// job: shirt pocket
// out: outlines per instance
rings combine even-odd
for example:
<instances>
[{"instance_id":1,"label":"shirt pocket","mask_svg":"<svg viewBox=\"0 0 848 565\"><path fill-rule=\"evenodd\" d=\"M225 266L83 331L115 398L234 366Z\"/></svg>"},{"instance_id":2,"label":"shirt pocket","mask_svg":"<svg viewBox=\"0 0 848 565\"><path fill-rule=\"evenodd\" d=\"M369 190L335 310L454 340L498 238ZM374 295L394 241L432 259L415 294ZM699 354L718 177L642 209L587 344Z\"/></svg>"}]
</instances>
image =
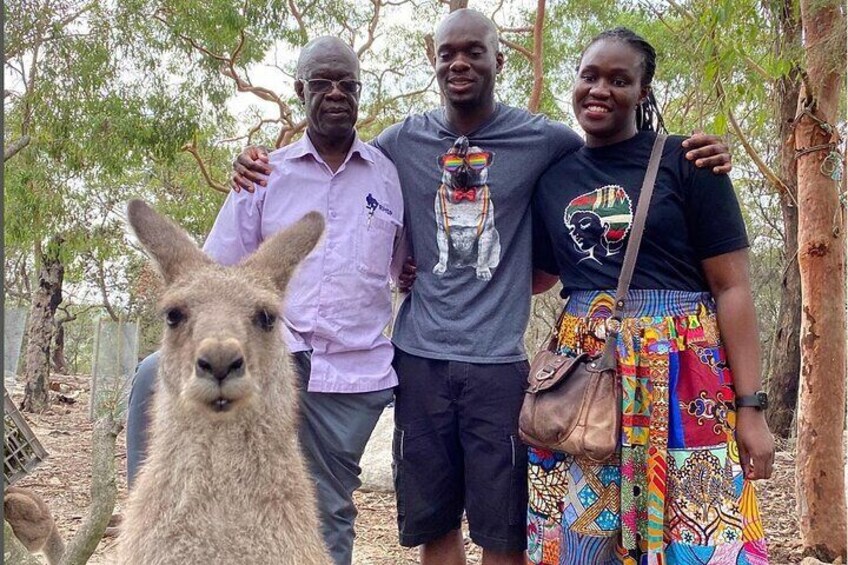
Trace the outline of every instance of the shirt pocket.
<instances>
[{"instance_id":1,"label":"shirt pocket","mask_svg":"<svg viewBox=\"0 0 848 565\"><path fill-rule=\"evenodd\" d=\"M358 270L368 275L384 278L388 278L395 237L398 227L394 222L382 218L375 215L370 220L366 217L358 227L356 237L356 260Z\"/></svg>"}]
</instances>

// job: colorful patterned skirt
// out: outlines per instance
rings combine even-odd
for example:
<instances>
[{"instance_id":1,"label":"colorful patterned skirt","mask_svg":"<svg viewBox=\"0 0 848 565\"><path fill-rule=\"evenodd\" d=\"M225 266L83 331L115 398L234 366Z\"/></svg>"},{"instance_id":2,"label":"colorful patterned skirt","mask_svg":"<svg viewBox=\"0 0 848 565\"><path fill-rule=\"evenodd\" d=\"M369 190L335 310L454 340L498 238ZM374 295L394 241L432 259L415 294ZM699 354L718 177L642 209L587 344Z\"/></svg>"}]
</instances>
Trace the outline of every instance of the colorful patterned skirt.
<instances>
[{"instance_id":1,"label":"colorful patterned skirt","mask_svg":"<svg viewBox=\"0 0 848 565\"><path fill-rule=\"evenodd\" d=\"M743 478L734 434L735 412L733 383L720 342L713 299L706 293L644 290L631 292L627 310L634 316L626 319L618 339L617 356L623 390L621 448L613 460L599 465L566 454L530 448L529 457L528 562L549 565L654 565L667 564L756 565L769 563L753 485ZM561 353L598 352L603 348L604 320L612 314L613 294L606 292L580 292L570 295L558 336Z\"/></svg>"}]
</instances>

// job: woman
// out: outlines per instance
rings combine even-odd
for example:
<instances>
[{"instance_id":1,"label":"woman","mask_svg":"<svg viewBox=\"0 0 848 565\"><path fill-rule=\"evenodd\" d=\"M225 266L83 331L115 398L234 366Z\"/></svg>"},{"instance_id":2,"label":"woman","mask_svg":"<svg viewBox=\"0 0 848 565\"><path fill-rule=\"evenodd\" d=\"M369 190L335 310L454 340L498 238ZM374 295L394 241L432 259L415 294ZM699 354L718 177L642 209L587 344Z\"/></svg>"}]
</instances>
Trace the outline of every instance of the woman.
<instances>
[{"instance_id":1,"label":"woman","mask_svg":"<svg viewBox=\"0 0 848 565\"><path fill-rule=\"evenodd\" d=\"M748 275L747 235L729 177L697 169L685 159L681 136L667 139L630 291L628 309L617 347L622 399L621 450L602 466L564 454L530 448L528 543L529 562L549 564L757 564L769 562L751 480L770 477L774 447L761 407L740 405L766 401L758 392L761 386L756 320ZM654 139L653 119L662 124L650 86L655 68L655 49L631 31L620 27L597 36L582 54L573 95L574 112L586 135L586 146L550 169L541 179L535 195L536 267L562 278L566 311L558 330L561 354L601 351L628 235Z\"/></svg>"}]
</instances>

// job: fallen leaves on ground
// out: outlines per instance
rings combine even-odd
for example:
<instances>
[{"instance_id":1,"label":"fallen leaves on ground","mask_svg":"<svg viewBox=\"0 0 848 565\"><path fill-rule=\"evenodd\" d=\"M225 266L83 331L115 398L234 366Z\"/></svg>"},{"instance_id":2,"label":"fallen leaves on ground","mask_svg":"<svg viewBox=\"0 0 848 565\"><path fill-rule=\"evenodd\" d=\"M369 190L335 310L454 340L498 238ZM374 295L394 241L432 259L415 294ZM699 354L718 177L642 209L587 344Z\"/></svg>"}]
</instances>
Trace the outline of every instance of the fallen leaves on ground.
<instances>
[{"instance_id":1,"label":"fallen leaves on ground","mask_svg":"<svg viewBox=\"0 0 848 565\"><path fill-rule=\"evenodd\" d=\"M90 384L89 376L57 375L56 380L62 384L61 393L77 401L71 404L55 401L47 412L41 415L25 414L34 432L50 455L31 475L19 481L18 485L33 489L48 502L60 531L67 542L78 529L89 505L90 473L91 423L88 419ZM791 445L780 441L772 479L756 483L761 512L769 544L771 565L794 565L801 562L801 549L795 507L794 472L794 453ZM355 498L359 510L354 558L355 565L404 565L417 563L417 550L400 547L397 542L394 494L357 492ZM126 498L126 476L125 433L121 432L117 443L119 479L119 498L116 513L120 512L120 505ZM114 557L115 537L105 537L90 561L89 565L107 565ZM480 550L469 541L466 527L464 533L469 565L480 564ZM9 391L16 403L22 398L22 389L18 386Z\"/></svg>"}]
</instances>

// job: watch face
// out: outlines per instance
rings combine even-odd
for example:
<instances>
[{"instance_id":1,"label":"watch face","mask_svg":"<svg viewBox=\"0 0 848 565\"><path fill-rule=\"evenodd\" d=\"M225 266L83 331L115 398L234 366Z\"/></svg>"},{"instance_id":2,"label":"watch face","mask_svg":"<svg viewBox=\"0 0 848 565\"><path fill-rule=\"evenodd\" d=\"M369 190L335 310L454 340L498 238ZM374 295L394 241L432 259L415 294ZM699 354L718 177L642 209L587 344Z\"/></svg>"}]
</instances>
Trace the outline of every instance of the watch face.
<instances>
[{"instance_id":1,"label":"watch face","mask_svg":"<svg viewBox=\"0 0 848 565\"><path fill-rule=\"evenodd\" d=\"M760 408L764 410L768 408L768 397L767 393L761 391L756 393L757 398L759 402Z\"/></svg>"}]
</instances>

